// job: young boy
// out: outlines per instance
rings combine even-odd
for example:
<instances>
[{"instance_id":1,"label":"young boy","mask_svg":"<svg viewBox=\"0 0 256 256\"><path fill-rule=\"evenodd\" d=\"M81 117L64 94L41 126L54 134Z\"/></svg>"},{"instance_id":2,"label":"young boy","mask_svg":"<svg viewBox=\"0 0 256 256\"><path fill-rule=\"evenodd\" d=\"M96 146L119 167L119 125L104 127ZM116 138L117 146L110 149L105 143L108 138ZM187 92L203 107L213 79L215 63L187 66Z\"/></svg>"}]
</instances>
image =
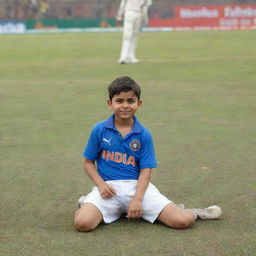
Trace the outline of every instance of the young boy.
<instances>
[{"instance_id":1,"label":"young boy","mask_svg":"<svg viewBox=\"0 0 256 256\"><path fill-rule=\"evenodd\" d=\"M175 204L159 192L155 186L150 183L151 169L157 167L152 139L150 132L140 124L135 114L142 103L140 98L141 90L139 86L135 81L128 77L119 77L112 82L108 88L109 94L108 107L115 113L106 120L95 125L91 133L83 155L85 157L84 166L85 171L95 185L90 193L86 196L82 196L79 200L79 208L75 215L74 225L77 230L87 232L93 230L102 222L107 224L116 221L121 215L125 213L128 219L135 219L142 218L152 223L157 220L169 227L180 229L189 228L197 218L208 219L216 219L220 217L222 213L221 209L217 206L213 206L203 209L184 209L184 207Z\"/></svg>"}]
</instances>

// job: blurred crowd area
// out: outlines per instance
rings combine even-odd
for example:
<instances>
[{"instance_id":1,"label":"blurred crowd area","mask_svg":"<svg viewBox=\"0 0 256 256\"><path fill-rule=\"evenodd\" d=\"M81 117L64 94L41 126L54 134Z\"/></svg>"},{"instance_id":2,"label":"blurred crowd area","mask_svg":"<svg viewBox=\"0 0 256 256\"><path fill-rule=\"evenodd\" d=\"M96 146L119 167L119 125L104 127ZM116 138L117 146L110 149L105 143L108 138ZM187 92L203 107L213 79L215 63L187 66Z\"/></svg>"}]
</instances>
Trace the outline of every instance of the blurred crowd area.
<instances>
[{"instance_id":1,"label":"blurred crowd area","mask_svg":"<svg viewBox=\"0 0 256 256\"><path fill-rule=\"evenodd\" d=\"M115 18L120 2L120 0L0 0L0 20L28 20L51 19L74 19L97 18ZM256 0L153 0L153 4L150 9L149 12L150 17L169 18L174 16L174 7L178 5L211 5L234 4L256 4Z\"/></svg>"}]
</instances>

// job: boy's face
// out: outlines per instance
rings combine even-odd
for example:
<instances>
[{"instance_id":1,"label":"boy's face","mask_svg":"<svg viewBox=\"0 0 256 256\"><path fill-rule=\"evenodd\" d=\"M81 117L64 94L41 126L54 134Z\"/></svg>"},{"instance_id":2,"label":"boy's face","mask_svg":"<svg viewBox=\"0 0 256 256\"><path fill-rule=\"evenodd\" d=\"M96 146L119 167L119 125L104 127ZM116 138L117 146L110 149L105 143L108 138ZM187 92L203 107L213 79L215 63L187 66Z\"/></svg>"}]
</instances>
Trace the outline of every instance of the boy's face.
<instances>
[{"instance_id":1,"label":"boy's face","mask_svg":"<svg viewBox=\"0 0 256 256\"><path fill-rule=\"evenodd\" d=\"M121 92L121 93L117 95L117 94L113 96L112 100L108 100L108 105L111 110L113 110L114 113L117 119L118 118L120 120L127 120L133 118L134 115L138 108L141 106L142 102L142 101L137 99L139 98L131 91L127 91L129 92Z\"/></svg>"}]
</instances>

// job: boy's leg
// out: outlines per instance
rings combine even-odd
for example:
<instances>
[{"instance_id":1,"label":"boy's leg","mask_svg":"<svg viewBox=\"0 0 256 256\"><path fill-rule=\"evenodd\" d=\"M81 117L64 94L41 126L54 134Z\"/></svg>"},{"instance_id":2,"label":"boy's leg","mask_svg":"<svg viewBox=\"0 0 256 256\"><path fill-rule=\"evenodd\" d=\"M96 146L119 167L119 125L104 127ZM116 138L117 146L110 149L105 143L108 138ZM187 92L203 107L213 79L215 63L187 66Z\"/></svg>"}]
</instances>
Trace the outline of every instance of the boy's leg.
<instances>
[{"instance_id":1,"label":"boy's leg","mask_svg":"<svg viewBox=\"0 0 256 256\"><path fill-rule=\"evenodd\" d=\"M95 229L102 221L103 217L101 212L100 211L97 207L90 203L86 203L82 205L80 209L77 210L75 214L74 225L77 230L85 232L91 231Z\"/></svg>"},{"instance_id":2,"label":"boy's leg","mask_svg":"<svg viewBox=\"0 0 256 256\"><path fill-rule=\"evenodd\" d=\"M169 227L180 229L188 228L193 224L196 218L196 214L191 210L182 209L186 206L182 205L177 205L159 192L157 188L153 184L149 183L143 199L142 205L143 209L142 218L152 223L157 220Z\"/></svg>"},{"instance_id":3,"label":"boy's leg","mask_svg":"<svg viewBox=\"0 0 256 256\"><path fill-rule=\"evenodd\" d=\"M122 208L117 195L107 199L102 198L99 191L98 187L94 186L91 192L86 196L81 196L78 202L80 209L76 212L75 216L74 225L79 231L85 231L85 232L93 230L102 222L108 224L113 222L120 218L120 217L123 212ZM108 185L109 183L116 191L119 195L119 189L118 181L107 181Z\"/></svg>"},{"instance_id":4,"label":"boy's leg","mask_svg":"<svg viewBox=\"0 0 256 256\"><path fill-rule=\"evenodd\" d=\"M159 221L166 225L166 226L178 229L183 229L188 228L192 226L196 219L196 214L191 210L187 210L179 208L175 205L175 204L171 203L167 205L166 205L160 213L157 219Z\"/></svg>"}]
</instances>

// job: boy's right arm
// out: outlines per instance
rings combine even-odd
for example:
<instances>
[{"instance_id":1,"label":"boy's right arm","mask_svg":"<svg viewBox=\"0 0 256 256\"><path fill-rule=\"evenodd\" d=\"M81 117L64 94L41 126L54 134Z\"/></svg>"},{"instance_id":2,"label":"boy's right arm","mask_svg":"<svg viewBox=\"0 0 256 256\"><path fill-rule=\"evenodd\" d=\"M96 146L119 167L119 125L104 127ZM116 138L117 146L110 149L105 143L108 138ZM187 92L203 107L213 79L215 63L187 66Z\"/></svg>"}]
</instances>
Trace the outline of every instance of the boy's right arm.
<instances>
[{"instance_id":1,"label":"boy's right arm","mask_svg":"<svg viewBox=\"0 0 256 256\"><path fill-rule=\"evenodd\" d=\"M98 187L100 194L104 199L108 199L117 194L116 193L116 192L112 186L111 186L102 179L99 174L97 170L95 165L95 161L85 158L84 165L84 169L87 174L96 186Z\"/></svg>"}]
</instances>

